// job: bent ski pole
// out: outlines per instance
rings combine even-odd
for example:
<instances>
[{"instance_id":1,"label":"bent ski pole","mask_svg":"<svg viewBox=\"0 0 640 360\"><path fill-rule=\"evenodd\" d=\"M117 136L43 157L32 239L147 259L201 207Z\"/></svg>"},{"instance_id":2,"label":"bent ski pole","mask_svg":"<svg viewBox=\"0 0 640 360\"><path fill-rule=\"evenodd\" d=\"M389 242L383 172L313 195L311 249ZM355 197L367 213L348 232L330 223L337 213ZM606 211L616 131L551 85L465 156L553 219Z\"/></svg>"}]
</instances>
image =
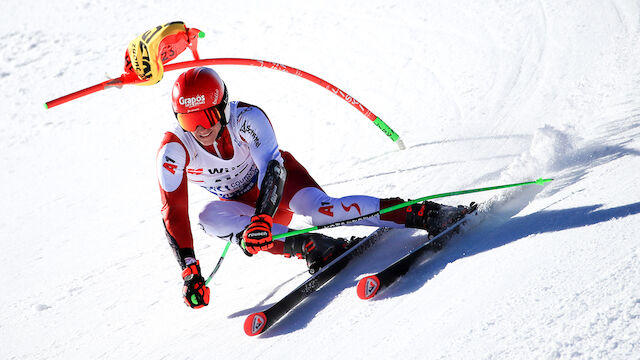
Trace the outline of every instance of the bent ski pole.
<instances>
[{"instance_id":1,"label":"bent ski pole","mask_svg":"<svg viewBox=\"0 0 640 360\"><path fill-rule=\"evenodd\" d=\"M539 179L532 181L488 187L457 191L431 195L412 200L371 213L354 218L323 225L316 226L300 230L296 230L281 234L273 235L273 239L277 239L309 232L322 229L337 227L357 222L369 218L413 205L420 202L432 199L441 198L458 195L480 192L500 189L535 184L542 185L553 180L540 178Z\"/></svg>"},{"instance_id":2,"label":"bent ski pole","mask_svg":"<svg viewBox=\"0 0 640 360\"><path fill-rule=\"evenodd\" d=\"M241 58L216 58L212 59L202 59L166 65L164 71L170 71L187 67L222 65L240 65L253 66L270 69L298 76L314 83L324 88L351 105L359 111L366 117L388 137L397 144L400 150L404 150L406 148L398 134L379 117L372 112L365 106L343 90L328 82L314 75L299 69L289 66L269 61Z\"/></svg>"},{"instance_id":3,"label":"bent ski pole","mask_svg":"<svg viewBox=\"0 0 640 360\"><path fill-rule=\"evenodd\" d=\"M205 285L208 285L211 280L220 267L222 262L224 259L229 248L231 244L231 242L227 242L227 243L219 260L217 264L205 282Z\"/></svg>"}]
</instances>

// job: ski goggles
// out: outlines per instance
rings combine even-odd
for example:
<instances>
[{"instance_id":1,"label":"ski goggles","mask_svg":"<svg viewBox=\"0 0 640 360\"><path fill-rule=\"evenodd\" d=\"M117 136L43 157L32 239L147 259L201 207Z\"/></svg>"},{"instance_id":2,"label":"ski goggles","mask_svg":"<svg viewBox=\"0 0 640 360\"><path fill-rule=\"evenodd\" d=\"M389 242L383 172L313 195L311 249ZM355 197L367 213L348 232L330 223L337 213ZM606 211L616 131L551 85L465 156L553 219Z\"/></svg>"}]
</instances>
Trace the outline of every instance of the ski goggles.
<instances>
[{"instance_id":1,"label":"ski goggles","mask_svg":"<svg viewBox=\"0 0 640 360\"><path fill-rule=\"evenodd\" d=\"M227 121L225 113L225 109L228 104L226 93L226 87L225 90L225 95L221 103L199 111L188 113L176 113L176 117L181 127L186 131L193 132L199 125L206 129L215 126L218 122L222 122L222 125L226 125Z\"/></svg>"}]
</instances>

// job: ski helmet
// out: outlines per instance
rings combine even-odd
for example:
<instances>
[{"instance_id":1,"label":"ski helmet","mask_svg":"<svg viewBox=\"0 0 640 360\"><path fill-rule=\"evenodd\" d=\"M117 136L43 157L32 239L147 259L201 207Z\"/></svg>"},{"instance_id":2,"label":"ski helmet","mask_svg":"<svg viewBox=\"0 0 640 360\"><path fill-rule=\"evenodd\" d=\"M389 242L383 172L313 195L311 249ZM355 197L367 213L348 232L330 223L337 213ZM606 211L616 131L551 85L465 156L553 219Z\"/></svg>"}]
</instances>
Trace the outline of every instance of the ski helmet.
<instances>
[{"instance_id":1,"label":"ski helmet","mask_svg":"<svg viewBox=\"0 0 640 360\"><path fill-rule=\"evenodd\" d=\"M229 115L228 100L228 94L226 86L220 77L214 70L204 67L198 67L189 70L181 74L175 82L172 91L172 107L178 121L183 129L187 131L194 131L198 125L209 128L220 122L223 127L227 124L227 120Z\"/></svg>"}]
</instances>

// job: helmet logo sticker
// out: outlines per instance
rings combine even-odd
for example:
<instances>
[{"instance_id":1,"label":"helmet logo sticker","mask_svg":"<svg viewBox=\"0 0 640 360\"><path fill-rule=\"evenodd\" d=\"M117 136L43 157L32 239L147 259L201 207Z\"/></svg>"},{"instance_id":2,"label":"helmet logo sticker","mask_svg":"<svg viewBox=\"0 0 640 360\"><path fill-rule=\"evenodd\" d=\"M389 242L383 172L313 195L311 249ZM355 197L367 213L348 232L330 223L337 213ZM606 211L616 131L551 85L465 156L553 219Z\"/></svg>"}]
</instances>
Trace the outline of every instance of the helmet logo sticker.
<instances>
[{"instance_id":1,"label":"helmet logo sticker","mask_svg":"<svg viewBox=\"0 0 640 360\"><path fill-rule=\"evenodd\" d=\"M218 103L219 94L219 90L217 89L215 89L213 104L217 105L219 102Z\"/></svg>"},{"instance_id":2,"label":"helmet logo sticker","mask_svg":"<svg viewBox=\"0 0 640 360\"><path fill-rule=\"evenodd\" d=\"M197 106L204 104L206 99L204 95L196 95L198 96L190 97L180 97L178 101L180 105L182 105L189 108Z\"/></svg>"}]
</instances>

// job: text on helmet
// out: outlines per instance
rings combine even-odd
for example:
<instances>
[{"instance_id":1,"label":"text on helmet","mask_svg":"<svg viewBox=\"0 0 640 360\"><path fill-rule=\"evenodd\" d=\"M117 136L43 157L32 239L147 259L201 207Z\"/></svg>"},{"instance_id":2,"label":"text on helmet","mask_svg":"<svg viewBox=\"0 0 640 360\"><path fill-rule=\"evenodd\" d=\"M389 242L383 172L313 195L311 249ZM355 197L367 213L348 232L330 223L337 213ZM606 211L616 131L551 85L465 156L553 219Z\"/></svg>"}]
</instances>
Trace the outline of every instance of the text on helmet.
<instances>
[{"instance_id":1,"label":"text on helmet","mask_svg":"<svg viewBox=\"0 0 640 360\"><path fill-rule=\"evenodd\" d=\"M179 104L184 106L188 108L204 104L205 102L205 96L203 95L196 95L198 96L190 97L180 97L178 100Z\"/></svg>"}]
</instances>

